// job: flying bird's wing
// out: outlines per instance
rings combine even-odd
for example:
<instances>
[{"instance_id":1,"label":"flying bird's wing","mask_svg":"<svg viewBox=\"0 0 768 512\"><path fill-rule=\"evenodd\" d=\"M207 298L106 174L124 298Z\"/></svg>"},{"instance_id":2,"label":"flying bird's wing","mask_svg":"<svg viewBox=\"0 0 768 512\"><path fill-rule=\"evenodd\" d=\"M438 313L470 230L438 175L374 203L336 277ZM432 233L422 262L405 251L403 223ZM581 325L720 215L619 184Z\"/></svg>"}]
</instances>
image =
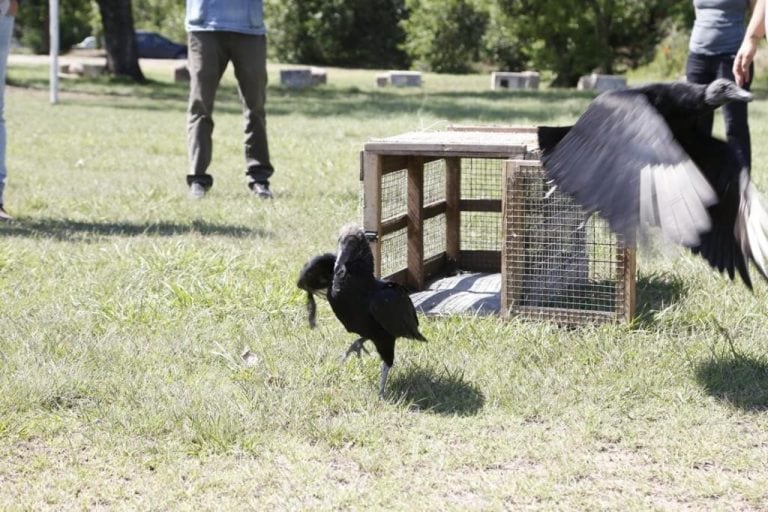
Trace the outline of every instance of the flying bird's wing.
<instances>
[{"instance_id":1,"label":"flying bird's wing","mask_svg":"<svg viewBox=\"0 0 768 512\"><path fill-rule=\"evenodd\" d=\"M759 194L751 182L747 168L742 169L740 160L734 150L726 142L711 137L697 136L695 141L685 141L684 145L693 158L702 163L701 170L718 189L719 201L708 210L713 225L708 232L702 235L700 244L692 248L693 252L699 254L708 261L713 268L726 273L733 280L736 270L748 288L752 289L752 285L748 270L748 263L750 259L764 278L768 279L768 215L761 203Z\"/></svg>"},{"instance_id":2,"label":"flying bird's wing","mask_svg":"<svg viewBox=\"0 0 768 512\"><path fill-rule=\"evenodd\" d=\"M628 244L635 244L637 230L647 224L660 227L663 235L672 241L691 247L698 245L701 234L709 230L710 224L707 207L716 202L716 195L691 159L676 141L668 124L642 94L629 90L605 93L596 98L568 132L549 139L560 140L554 147L547 147L546 138L540 134L544 166L547 174L561 190L570 195L589 213L598 212L607 220L612 230L621 235Z\"/></svg>"},{"instance_id":3,"label":"flying bird's wing","mask_svg":"<svg viewBox=\"0 0 768 512\"><path fill-rule=\"evenodd\" d=\"M312 258L304 265L301 271L296 285L301 289L307 291L307 303L308 321L311 329L315 327L316 309L316 304L314 298L315 294L325 297L330 286L333 280L333 272L336 256L330 253L326 253Z\"/></svg>"},{"instance_id":4,"label":"flying bird's wing","mask_svg":"<svg viewBox=\"0 0 768 512\"><path fill-rule=\"evenodd\" d=\"M370 303L370 311L375 320L394 337L403 337L427 341L418 329L418 320L415 309L406 289L395 283L383 282L381 288L375 292Z\"/></svg>"}]
</instances>

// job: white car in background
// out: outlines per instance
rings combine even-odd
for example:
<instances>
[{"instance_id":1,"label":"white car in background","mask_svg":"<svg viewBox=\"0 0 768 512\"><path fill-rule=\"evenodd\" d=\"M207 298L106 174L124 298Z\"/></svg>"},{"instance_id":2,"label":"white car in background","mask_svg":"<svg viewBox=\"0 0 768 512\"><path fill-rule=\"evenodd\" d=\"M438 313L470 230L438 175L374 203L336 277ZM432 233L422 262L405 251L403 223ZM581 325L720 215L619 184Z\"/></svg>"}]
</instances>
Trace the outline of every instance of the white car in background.
<instances>
[{"instance_id":1,"label":"white car in background","mask_svg":"<svg viewBox=\"0 0 768 512\"><path fill-rule=\"evenodd\" d=\"M96 49L97 45L96 36L88 36L79 43L75 45L74 44L74 48L81 49Z\"/></svg>"}]
</instances>

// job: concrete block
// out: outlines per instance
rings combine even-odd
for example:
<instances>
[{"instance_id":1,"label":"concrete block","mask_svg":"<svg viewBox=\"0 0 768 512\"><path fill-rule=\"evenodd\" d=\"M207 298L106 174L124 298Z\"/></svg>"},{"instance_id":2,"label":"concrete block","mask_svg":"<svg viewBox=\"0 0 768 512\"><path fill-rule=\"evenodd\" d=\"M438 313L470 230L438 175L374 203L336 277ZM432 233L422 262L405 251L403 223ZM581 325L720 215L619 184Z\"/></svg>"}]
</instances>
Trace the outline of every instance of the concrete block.
<instances>
[{"instance_id":1,"label":"concrete block","mask_svg":"<svg viewBox=\"0 0 768 512\"><path fill-rule=\"evenodd\" d=\"M82 76L90 78L94 78L102 75L106 73L106 66L101 64L84 63L82 66Z\"/></svg>"},{"instance_id":2,"label":"concrete block","mask_svg":"<svg viewBox=\"0 0 768 512\"><path fill-rule=\"evenodd\" d=\"M327 72L325 69L317 67L311 67L310 70L312 82L312 85L316 85L327 84Z\"/></svg>"},{"instance_id":3,"label":"concrete block","mask_svg":"<svg viewBox=\"0 0 768 512\"><path fill-rule=\"evenodd\" d=\"M80 76L91 77L91 78L99 76L106 72L106 66L102 64L98 64L82 62L73 62L68 65L68 69L67 73Z\"/></svg>"},{"instance_id":4,"label":"concrete block","mask_svg":"<svg viewBox=\"0 0 768 512\"><path fill-rule=\"evenodd\" d=\"M607 75L594 73L589 75L585 75L580 78L577 85L577 90L595 90L601 92L612 90L616 90L625 89L627 86L626 77L619 75Z\"/></svg>"},{"instance_id":5,"label":"concrete block","mask_svg":"<svg viewBox=\"0 0 768 512\"><path fill-rule=\"evenodd\" d=\"M311 68L289 68L280 70L280 82L283 87L294 89L302 89L310 87L314 85Z\"/></svg>"},{"instance_id":6,"label":"concrete block","mask_svg":"<svg viewBox=\"0 0 768 512\"><path fill-rule=\"evenodd\" d=\"M189 70L186 64L181 64L174 68L173 73L173 78L175 83L183 83L190 82L191 79Z\"/></svg>"},{"instance_id":7,"label":"concrete block","mask_svg":"<svg viewBox=\"0 0 768 512\"><path fill-rule=\"evenodd\" d=\"M491 73L491 90L504 89L539 89L540 77L539 73L534 71L514 72L499 72Z\"/></svg>"},{"instance_id":8,"label":"concrete block","mask_svg":"<svg viewBox=\"0 0 768 512\"><path fill-rule=\"evenodd\" d=\"M417 71L393 71L389 73L389 81L392 86L399 87L420 87L422 84L422 73Z\"/></svg>"}]
</instances>

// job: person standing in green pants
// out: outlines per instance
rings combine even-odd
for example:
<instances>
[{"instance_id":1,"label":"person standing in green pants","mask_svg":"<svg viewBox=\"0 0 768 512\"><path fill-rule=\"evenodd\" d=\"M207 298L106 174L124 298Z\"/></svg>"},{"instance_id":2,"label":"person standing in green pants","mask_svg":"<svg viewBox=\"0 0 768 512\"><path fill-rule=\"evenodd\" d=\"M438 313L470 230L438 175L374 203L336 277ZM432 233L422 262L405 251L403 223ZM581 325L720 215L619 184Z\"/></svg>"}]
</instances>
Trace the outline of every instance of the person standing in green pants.
<instances>
[{"instance_id":1,"label":"person standing in green pants","mask_svg":"<svg viewBox=\"0 0 768 512\"><path fill-rule=\"evenodd\" d=\"M244 146L245 158L245 173L248 178L248 187L258 198L269 199L273 197L269 181L274 171L269 156L265 108L267 79L266 60L266 28L263 20L263 0L187 0L185 25L188 33L188 65L191 77L188 110L188 144L190 168L187 177L190 198L202 199L213 185L213 176L207 173L212 157L212 145L214 99L222 76L229 62L233 64L245 120Z\"/></svg>"}]
</instances>

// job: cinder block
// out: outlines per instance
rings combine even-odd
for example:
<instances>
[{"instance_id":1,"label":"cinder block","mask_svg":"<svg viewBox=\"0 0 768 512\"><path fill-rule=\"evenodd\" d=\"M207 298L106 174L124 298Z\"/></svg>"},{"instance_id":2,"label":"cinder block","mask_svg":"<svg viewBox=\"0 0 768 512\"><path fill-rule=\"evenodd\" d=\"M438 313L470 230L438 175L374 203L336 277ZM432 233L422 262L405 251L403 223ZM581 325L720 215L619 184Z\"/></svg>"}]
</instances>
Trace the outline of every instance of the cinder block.
<instances>
[{"instance_id":1,"label":"cinder block","mask_svg":"<svg viewBox=\"0 0 768 512\"><path fill-rule=\"evenodd\" d=\"M173 74L174 82L177 83L181 83L190 82L190 73L188 68L186 64L182 64L174 68Z\"/></svg>"},{"instance_id":2,"label":"cinder block","mask_svg":"<svg viewBox=\"0 0 768 512\"><path fill-rule=\"evenodd\" d=\"M99 64L80 62L73 62L69 64L61 66L60 71L68 74L93 78L101 75L106 72L106 66L103 64Z\"/></svg>"},{"instance_id":3,"label":"cinder block","mask_svg":"<svg viewBox=\"0 0 768 512\"><path fill-rule=\"evenodd\" d=\"M415 71L393 71L389 73L389 81L392 86L401 87L420 87L422 84L422 76L421 72Z\"/></svg>"},{"instance_id":4,"label":"cinder block","mask_svg":"<svg viewBox=\"0 0 768 512\"><path fill-rule=\"evenodd\" d=\"M525 71L523 72L493 72L491 75L491 90L504 89L539 89L540 77L539 72L531 71Z\"/></svg>"},{"instance_id":5,"label":"cinder block","mask_svg":"<svg viewBox=\"0 0 768 512\"><path fill-rule=\"evenodd\" d=\"M314 84L311 68L290 68L280 70L280 80L283 87L294 89L302 89L310 87Z\"/></svg>"},{"instance_id":6,"label":"cinder block","mask_svg":"<svg viewBox=\"0 0 768 512\"><path fill-rule=\"evenodd\" d=\"M585 75L580 78L577 85L577 90L595 90L601 92L612 90L616 90L625 89L627 86L626 77L621 75L609 75L593 73L589 75Z\"/></svg>"},{"instance_id":7,"label":"cinder block","mask_svg":"<svg viewBox=\"0 0 768 512\"><path fill-rule=\"evenodd\" d=\"M310 68L312 81L312 85L327 84L327 72L325 69L317 67Z\"/></svg>"},{"instance_id":8,"label":"cinder block","mask_svg":"<svg viewBox=\"0 0 768 512\"><path fill-rule=\"evenodd\" d=\"M103 75L106 71L105 65L99 64L84 63L82 66L82 75L86 77L93 78Z\"/></svg>"}]
</instances>

